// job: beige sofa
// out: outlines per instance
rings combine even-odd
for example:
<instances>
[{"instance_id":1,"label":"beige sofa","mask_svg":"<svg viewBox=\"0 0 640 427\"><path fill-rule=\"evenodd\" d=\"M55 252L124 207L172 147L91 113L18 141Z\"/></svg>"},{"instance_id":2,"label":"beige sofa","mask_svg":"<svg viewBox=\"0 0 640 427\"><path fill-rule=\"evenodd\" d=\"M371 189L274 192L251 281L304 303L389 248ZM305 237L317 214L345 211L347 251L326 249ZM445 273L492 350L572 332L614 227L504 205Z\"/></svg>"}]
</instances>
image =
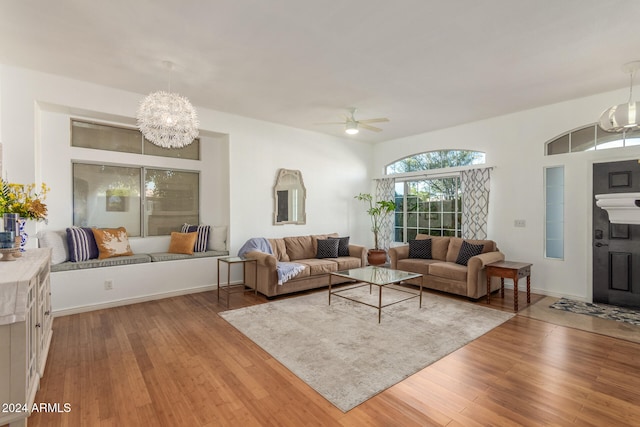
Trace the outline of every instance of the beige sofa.
<instances>
[{"instance_id":1,"label":"beige sofa","mask_svg":"<svg viewBox=\"0 0 640 427\"><path fill-rule=\"evenodd\" d=\"M245 257L257 259L257 270L248 265L245 271L245 282L252 287L257 286L257 290L265 296L270 297L311 289L328 286L330 273L337 271L365 266L366 250L363 246L349 244L349 255L335 258L317 258L317 239L325 239L329 237L338 237L339 234L298 236L273 239L268 239L273 251L273 255L255 251L247 253ZM298 263L304 265L304 270L293 278L279 285L276 267L278 261ZM342 283L349 280L335 276L331 279L333 284Z\"/></svg>"},{"instance_id":2,"label":"beige sofa","mask_svg":"<svg viewBox=\"0 0 640 427\"><path fill-rule=\"evenodd\" d=\"M424 287L476 299L486 295L487 284L484 266L490 263L504 260L504 254L499 251L494 240L465 240L469 243L476 245L483 244L482 254L471 257L468 261L467 266L461 265L456 263L462 244L463 239L455 237L443 237L418 234L416 240L432 238L432 259L409 258L409 245L391 248L389 252L391 263L391 268L423 274L422 283ZM490 290L494 291L500 288L500 278L492 277Z\"/></svg>"}]
</instances>

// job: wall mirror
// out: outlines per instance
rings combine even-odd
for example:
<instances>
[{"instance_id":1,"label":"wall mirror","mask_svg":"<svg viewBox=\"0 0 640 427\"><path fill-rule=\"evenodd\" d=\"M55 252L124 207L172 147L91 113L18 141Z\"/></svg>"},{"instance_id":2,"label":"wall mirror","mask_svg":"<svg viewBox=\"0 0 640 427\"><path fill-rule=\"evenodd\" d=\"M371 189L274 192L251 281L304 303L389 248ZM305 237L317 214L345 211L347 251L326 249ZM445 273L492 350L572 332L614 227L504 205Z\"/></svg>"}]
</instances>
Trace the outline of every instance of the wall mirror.
<instances>
[{"instance_id":1,"label":"wall mirror","mask_svg":"<svg viewBox=\"0 0 640 427\"><path fill-rule=\"evenodd\" d=\"M306 224L306 213L305 208L306 190L304 186L301 172L297 170L279 169L274 187L274 225L291 224Z\"/></svg>"}]
</instances>

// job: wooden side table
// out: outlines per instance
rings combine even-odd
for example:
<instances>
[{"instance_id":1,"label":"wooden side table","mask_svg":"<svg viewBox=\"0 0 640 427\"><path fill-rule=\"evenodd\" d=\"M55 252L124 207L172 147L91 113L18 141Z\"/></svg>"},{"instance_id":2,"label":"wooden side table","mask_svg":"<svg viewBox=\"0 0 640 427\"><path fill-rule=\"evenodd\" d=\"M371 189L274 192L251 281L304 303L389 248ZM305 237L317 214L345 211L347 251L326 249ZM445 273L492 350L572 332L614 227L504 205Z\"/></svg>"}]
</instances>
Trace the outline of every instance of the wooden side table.
<instances>
[{"instance_id":1,"label":"wooden side table","mask_svg":"<svg viewBox=\"0 0 640 427\"><path fill-rule=\"evenodd\" d=\"M218 270L217 273L217 301L220 302L220 292L222 291L226 293L226 303L229 308L229 301L230 293L232 293L232 289L237 288L236 292L244 292L246 286L246 265L249 263L253 263L255 267L257 276L257 260L247 258L230 256L232 257L224 257L218 258L217 263ZM243 267L243 283L235 284L232 285L230 280L231 272L231 266L234 264L241 264ZM221 285L220 278L220 270L221 262L227 264L227 280L226 285ZM257 294L257 284L253 289L256 296Z\"/></svg>"},{"instance_id":2,"label":"wooden side table","mask_svg":"<svg viewBox=\"0 0 640 427\"><path fill-rule=\"evenodd\" d=\"M504 299L504 279L509 278L513 280L514 284L514 312L518 312L518 279L525 277L527 278L527 303L530 304L530 287L531 263L516 262L510 261L500 261L485 265L485 271L487 279L487 303L490 303L490 293L491 277L493 276L500 277L501 281L500 296Z\"/></svg>"}]
</instances>

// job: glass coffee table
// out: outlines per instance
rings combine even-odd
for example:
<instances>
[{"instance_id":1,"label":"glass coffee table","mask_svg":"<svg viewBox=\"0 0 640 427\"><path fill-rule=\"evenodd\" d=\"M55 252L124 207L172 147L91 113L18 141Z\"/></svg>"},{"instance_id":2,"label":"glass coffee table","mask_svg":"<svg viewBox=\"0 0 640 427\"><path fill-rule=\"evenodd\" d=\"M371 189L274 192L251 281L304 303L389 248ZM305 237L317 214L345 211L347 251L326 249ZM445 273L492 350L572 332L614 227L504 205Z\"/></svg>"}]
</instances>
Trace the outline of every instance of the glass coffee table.
<instances>
[{"instance_id":1,"label":"glass coffee table","mask_svg":"<svg viewBox=\"0 0 640 427\"><path fill-rule=\"evenodd\" d=\"M419 308L421 308L422 300L422 281L420 281L419 289L419 293L406 289L395 287L392 289L408 294L409 296L396 299L386 304L382 305L382 289L387 286L399 283L408 280L422 277L422 274L390 269L385 267L367 266L367 267L331 272L329 280L329 306L331 303L331 296L333 295L359 303L378 309L378 321L380 324L381 318L381 309L417 297L419 298ZM377 305L371 304L362 300L341 294L348 291L365 286L369 286L370 295L372 291L372 286L378 286L378 301ZM354 286L332 290L332 276L348 278L361 283Z\"/></svg>"}]
</instances>

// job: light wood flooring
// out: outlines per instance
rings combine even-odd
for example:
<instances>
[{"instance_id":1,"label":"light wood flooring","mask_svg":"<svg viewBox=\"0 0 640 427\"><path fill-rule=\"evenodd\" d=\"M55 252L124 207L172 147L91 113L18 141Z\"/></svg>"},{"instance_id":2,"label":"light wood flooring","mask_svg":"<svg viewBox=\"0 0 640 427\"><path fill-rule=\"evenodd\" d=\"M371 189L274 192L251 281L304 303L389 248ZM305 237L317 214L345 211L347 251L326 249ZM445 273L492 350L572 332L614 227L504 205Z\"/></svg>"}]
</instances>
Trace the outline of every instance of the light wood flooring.
<instances>
[{"instance_id":1,"label":"light wood flooring","mask_svg":"<svg viewBox=\"0 0 640 427\"><path fill-rule=\"evenodd\" d=\"M45 374L35 402L71 404L71 413L34 413L28 420L29 427L74 426L436 426L554 426L577 425L585 426L640 425L640 344L569 328L522 316L518 316L346 413L342 413L251 341L217 315L225 306L216 303L214 291L56 318L53 323L54 333ZM265 298L248 293L232 295L232 308L266 302ZM507 289L505 299L492 297L492 307L510 310L513 294ZM525 306L526 296L520 292L521 309ZM534 302L543 297L534 295Z\"/></svg>"}]
</instances>

